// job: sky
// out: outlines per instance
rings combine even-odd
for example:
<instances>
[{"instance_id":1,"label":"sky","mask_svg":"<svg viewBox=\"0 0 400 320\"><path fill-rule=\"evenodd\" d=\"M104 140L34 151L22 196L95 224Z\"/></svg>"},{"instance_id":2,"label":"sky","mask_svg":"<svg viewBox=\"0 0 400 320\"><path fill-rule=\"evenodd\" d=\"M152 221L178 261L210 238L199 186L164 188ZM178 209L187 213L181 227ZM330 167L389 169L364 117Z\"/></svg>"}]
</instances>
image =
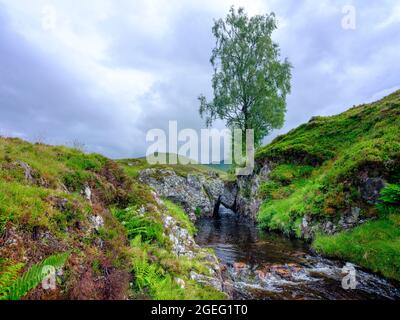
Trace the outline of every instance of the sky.
<instances>
[{"instance_id":1,"label":"sky","mask_svg":"<svg viewBox=\"0 0 400 320\"><path fill-rule=\"evenodd\" d=\"M292 75L292 91L287 100L287 111L285 126L265 138L265 142L309 120L312 116L337 114L355 105L373 101L400 88L400 1L346 0L342 1L262 0L241 1L229 0L159 0L84 0L0 0L0 135L53 144L83 144L87 151L101 153L113 158L143 157L149 144L146 140L148 130L156 128L167 129L169 120L177 120L179 129L190 128L198 130L205 127L198 113L199 104L197 98L201 93L212 99L211 79L213 71L209 61L214 42L211 30L214 19L226 17L230 6L243 7L251 15L275 12L278 19L278 28L272 38L280 45L282 59L287 57L293 66ZM225 124L219 120L214 127L222 129Z\"/></svg>"}]
</instances>

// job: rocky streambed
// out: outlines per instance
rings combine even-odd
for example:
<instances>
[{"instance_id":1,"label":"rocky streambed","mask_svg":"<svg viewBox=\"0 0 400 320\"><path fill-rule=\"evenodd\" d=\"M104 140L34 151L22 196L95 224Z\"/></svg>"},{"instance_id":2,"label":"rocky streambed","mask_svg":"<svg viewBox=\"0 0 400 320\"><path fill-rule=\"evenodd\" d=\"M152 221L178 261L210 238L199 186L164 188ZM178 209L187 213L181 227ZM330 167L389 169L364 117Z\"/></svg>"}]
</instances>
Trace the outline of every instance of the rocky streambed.
<instances>
[{"instance_id":1,"label":"rocky streambed","mask_svg":"<svg viewBox=\"0 0 400 320\"><path fill-rule=\"evenodd\" d=\"M218 217L210 218L202 218L197 222L198 232L195 242L203 247L213 248L217 256L223 265L224 289L229 292L232 298L241 299L381 299L400 299L400 287L376 275L344 262L334 261L315 255L303 241L288 239L280 235L266 233L258 229L254 223L241 219L232 211L221 206ZM343 278L349 275L348 270L355 270L356 289L344 289L342 285Z\"/></svg>"},{"instance_id":2,"label":"rocky streambed","mask_svg":"<svg viewBox=\"0 0 400 320\"><path fill-rule=\"evenodd\" d=\"M181 205L194 223L197 220L198 233L193 242L194 246L213 248L223 268L218 267L218 261L213 261L214 269L210 277L191 275L193 279L224 291L229 297L239 299L400 299L400 285L391 283L383 278L362 269L349 263L330 260L314 254L303 240L288 239L282 235L267 233L258 229L253 220L261 201L256 196L259 183L268 179L269 165L263 165L257 174L239 179L232 183L224 182L216 175L193 175L181 176L169 169L146 169L140 173L140 181L151 186L159 196L167 198ZM362 223L357 210L351 210L350 214L343 214L337 228L330 222L316 224L305 217L302 224L303 238L310 238L316 229L329 233L327 229L330 224L339 231ZM179 248L184 241L178 237L175 242ZM198 209L203 217L198 220L195 214ZM347 278L347 289L343 287L342 280Z\"/></svg>"}]
</instances>

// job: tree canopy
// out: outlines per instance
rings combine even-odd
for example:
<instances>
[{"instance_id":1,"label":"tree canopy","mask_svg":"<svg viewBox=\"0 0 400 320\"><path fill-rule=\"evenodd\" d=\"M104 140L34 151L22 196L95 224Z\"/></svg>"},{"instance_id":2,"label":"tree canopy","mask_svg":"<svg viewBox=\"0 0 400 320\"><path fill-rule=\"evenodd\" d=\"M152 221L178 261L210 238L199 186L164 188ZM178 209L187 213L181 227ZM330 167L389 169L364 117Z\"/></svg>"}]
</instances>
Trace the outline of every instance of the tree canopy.
<instances>
[{"instance_id":1,"label":"tree canopy","mask_svg":"<svg viewBox=\"0 0 400 320\"><path fill-rule=\"evenodd\" d=\"M209 103L204 95L200 95L200 114L206 121L207 126L211 126L216 119L225 119L228 127L243 130L254 129L254 139L256 146L260 145L264 137L269 134L272 129L283 127L286 108L286 96L290 93L291 65L287 59L281 61L279 45L272 40L272 33L277 27L277 22L274 13L249 17L241 7L237 11L232 6L226 18L215 21L212 31L216 40L216 45L212 52L210 61L214 69L212 84L215 98Z\"/></svg>"}]
</instances>

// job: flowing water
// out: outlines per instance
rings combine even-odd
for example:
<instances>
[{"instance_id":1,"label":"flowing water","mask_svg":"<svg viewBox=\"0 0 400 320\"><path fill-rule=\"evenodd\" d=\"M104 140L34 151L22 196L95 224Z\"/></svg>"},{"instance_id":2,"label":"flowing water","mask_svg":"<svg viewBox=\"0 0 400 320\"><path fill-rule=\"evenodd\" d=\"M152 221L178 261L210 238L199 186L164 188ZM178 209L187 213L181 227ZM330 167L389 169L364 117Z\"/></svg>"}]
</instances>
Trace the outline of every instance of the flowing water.
<instances>
[{"instance_id":1,"label":"flowing water","mask_svg":"<svg viewBox=\"0 0 400 320\"><path fill-rule=\"evenodd\" d=\"M197 224L198 230L196 241L200 246L213 248L221 262L226 266L225 276L233 285L234 298L241 299L400 299L400 287L374 274L365 271L356 266L348 265L347 271L342 269L346 263L323 258L312 253L303 241L288 239L280 235L263 232L252 223L241 219L231 210L221 207L219 216L212 218L201 218ZM344 289L341 282L344 277L352 281L346 284L356 284L356 289ZM347 272L353 267L355 271L355 277Z\"/></svg>"}]
</instances>

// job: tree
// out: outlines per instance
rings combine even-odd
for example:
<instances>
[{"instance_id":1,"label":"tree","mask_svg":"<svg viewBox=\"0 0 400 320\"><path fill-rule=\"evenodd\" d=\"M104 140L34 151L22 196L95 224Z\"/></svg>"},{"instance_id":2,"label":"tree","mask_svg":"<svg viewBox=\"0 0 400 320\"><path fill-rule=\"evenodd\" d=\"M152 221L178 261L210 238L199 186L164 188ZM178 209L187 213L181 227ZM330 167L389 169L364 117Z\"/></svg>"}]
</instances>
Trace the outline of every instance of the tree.
<instances>
[{"instance_id":1,"label":"tree","mask_svg":"<svg viewBox=\"0 0 400 320\"><path fill-rule=\"evenodd\" d=\"M199 95L200 105L200 115L206 118L206 125L210 127L217 118L225 120L228 127L232 129L241 129L244 134L247 129L254 129L254 141L256 146L260 145L263 139L272 130L283 126L286 109L286 95L290 93L291 65L287 59L280 61L280 49L277 43L273 42L271 38L272 33L277 27L277 22L274 13L254 16L249 18L242 7L236 12L233 6L225 20L220 19L216 21L212 30L216 40L216 45L212 52L211 63L214 69L212 84L214 95L212 102L208 102L204 95Z\"/></svg>"}]
</instances>

